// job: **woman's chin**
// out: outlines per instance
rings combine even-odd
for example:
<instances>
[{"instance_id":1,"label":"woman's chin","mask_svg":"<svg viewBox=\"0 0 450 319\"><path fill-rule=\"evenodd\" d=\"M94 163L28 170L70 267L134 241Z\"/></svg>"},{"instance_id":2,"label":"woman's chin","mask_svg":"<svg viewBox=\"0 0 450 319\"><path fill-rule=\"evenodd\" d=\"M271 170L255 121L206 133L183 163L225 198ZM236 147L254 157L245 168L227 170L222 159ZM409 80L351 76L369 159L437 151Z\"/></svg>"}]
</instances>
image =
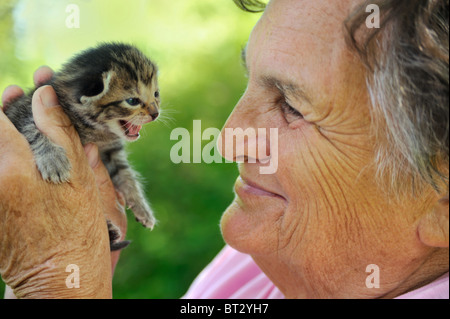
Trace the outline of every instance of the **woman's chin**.
<instances>
[{"instance_id":1,"label":"woman's chin","mask_svg":"<svg viewBox=\"0 0 450 319\"><path fill-rule=\"evenodd\" d=\"M250 207L244 204L237 195L232 204L227 208L222 216L220 224L222 235L226 243L238 251L249 254L260 254L269 249L273 249L272 245L276 243L278 229L277 222L283 213L285 208L280 205L275 205L255 207Z\"/></svg>"}]
</instances>

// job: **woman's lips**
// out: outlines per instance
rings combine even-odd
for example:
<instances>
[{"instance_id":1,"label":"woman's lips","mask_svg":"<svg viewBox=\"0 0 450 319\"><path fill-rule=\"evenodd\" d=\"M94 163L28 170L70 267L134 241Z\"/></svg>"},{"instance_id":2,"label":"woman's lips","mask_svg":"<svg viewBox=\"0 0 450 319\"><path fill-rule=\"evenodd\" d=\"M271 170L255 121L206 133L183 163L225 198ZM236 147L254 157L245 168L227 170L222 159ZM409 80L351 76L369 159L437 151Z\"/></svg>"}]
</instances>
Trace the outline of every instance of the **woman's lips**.
<instances>
[{"instance_id":1,"label":"woman's lips","mask_svg":"<svg viewBox=\"0 0 450 319\"><path fill-rule=\"evenodd\" d=\"M280 195L270 192L262 188L254 183L247 180L239 176L236 182L235 186L235 190L238 196L245 195L263 196L274 197L282 198Z\"/></svg>"}]
</instances>

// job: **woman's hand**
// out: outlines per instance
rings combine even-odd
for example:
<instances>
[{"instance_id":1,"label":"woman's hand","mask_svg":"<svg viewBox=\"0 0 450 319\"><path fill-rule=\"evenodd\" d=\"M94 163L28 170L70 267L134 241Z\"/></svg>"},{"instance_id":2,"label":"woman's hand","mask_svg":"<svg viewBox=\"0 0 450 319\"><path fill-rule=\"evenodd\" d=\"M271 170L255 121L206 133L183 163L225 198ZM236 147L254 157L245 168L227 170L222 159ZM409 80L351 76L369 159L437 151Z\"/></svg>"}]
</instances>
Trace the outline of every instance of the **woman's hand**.
<instances>
[{"instance_id":1,"label":"woman's hand","mask_svg":"<svg viewBox=\"0 0 450 319\"><path fill-rule=\"evenodd\" d=\"M34 163L34 159L27 142L11 123L4 113L0 112L0 272L4 281L10 288L6 296L11 296L11 289L18 298L110 298L112 294L111 287L112 272L118 259L118 253L110 254L106 217L121 228L123 238L126 232L126 221L123 198L117 195L107 172L99 157L97 147L93 145L82 146L76 131L59 105L53 89L47 85L37 90L33 97L33 115L37 127L51 139L65 149L72 166L70 183L55 185L43 181ZM12 99L24 93L19 87L9 87L3 94L2 100L5 108ZM52 71L47 68L42 68L35 73L35 84L39 85L51 77ZM79 272L79 288L71 288L65 283L68 278L76 280L76 274L68 271L68 265L75 265Z\"/></svg>"}]
</instances>

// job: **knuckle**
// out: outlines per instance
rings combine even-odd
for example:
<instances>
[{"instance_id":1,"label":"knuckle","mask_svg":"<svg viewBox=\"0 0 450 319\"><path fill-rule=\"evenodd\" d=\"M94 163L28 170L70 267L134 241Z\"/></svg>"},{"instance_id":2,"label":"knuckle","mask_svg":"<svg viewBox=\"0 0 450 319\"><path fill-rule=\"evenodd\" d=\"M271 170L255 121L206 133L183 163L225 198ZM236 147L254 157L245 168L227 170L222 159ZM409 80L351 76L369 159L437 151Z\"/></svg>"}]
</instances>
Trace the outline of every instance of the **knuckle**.
<instances>
[{"instance_id":1,"label":"knuckle","mask_svg":"<svg viewBox=\"0 0 450 319\"><path fill-rule=\"evenodd\" d=\"M57 106L47 109L49 114L47 115L51 116L53 124L54 125L58 127L62 128L66 130L74 130L74 127L71 121L61 106Z\"/></svg>"}]
</instances>

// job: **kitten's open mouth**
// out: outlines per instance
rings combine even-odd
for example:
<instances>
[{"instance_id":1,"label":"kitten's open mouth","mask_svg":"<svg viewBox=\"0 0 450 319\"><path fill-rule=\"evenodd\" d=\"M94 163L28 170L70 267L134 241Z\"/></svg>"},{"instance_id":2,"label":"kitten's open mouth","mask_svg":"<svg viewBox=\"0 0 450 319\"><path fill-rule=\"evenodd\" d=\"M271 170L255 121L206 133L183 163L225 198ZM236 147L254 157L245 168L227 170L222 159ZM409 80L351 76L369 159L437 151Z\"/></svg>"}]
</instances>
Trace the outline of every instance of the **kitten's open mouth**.
<instances>
[{"instance_id":1,"label":"kitten's open mouth","mask_svg":"<svg viewBox=\"0 0 450 319\"><path fill-rule=\"evenodd\" d=\"M134 125L129 122L124 120L120 120L119 123L123 130L124 130L124 134L126 135L127 139L131 140L135 140L139 137L139 133L142 127L141 125Z\"/></svg>"}]
</instances>

